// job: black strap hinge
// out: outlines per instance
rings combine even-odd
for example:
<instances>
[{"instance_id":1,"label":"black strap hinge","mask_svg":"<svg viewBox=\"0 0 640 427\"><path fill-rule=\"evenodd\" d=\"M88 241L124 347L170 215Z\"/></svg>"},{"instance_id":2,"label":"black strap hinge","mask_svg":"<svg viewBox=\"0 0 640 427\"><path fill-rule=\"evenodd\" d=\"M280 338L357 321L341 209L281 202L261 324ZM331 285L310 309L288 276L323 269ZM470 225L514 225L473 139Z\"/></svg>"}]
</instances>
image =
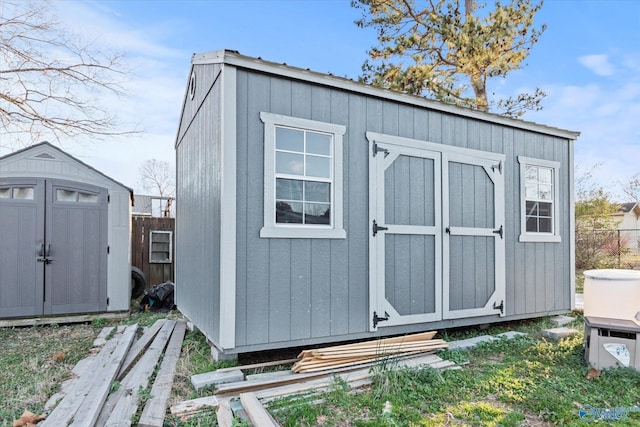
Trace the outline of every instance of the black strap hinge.
<instances>
[{"instance_id":1,"label":"black strap hinge","mask_svg":"<svg viewBox=\"0 0 640 427\"><path fill-rule=\"evenodd\" d=\"M374 157L376 156L378 152L383 152L385 159L389 154L389 153L388 149L383 148L379 147L377 143L375 141L372 145L372 153Z\"/></svg>"},{"instance_id":2,"label":"black strap hinge","mask_svg":"<svg viewBox=\"0 0 640 427\"><path fill-rule=\"evenodd\" d=\"M378 231L387 230L388 230L388 227L378 226L376 221L374 218L372 225L372 233L374 237L375 237Z\"/></svg>"},{"instance_id":3,"label":"black strap hinge","mask_svg":"<svg viewBox=\"0 0 640 427\"><path fill-rule=\"evenodd\" d=\"M501 225L499 229L493 231L494 234L499 234L500 238L503 239L504 233L503 225Z\"/></svg>"},{"instance_id":4,"label":"black strap hinge","mask_svg":"<svg viewBox=\"0 0 640 427\"><path fill-rule=\"evenodd\" d=\"M500 313L501 315L504 314L504 300L501 300L500 304L498 305L497 306L495 301L494 303L493 306L493 309L498 310L500 310Z\"/></svg>"},{"instance_id":5,"label":"black strap hinge","mask_svg":"<svg viewBox=\"0 0 640 427\"><path fill-rule=\"evenodd\" d=\"M380 317L376 314L378 313L374 311L373 316L373 327L376 328L379 322L384 321L388 321L389 319L389 315L385 310L385 317Z\"/></svg>"}]
</instances>

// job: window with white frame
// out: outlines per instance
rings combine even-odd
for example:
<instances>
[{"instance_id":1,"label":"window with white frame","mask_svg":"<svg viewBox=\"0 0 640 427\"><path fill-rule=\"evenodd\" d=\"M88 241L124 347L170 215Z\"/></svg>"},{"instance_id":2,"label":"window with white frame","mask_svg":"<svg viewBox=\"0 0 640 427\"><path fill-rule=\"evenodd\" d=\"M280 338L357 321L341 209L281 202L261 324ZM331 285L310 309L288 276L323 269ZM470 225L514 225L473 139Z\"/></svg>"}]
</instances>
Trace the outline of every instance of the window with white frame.
<instances>
[{"instance_id":1,"label":"window with white frame","mask_svg":"<svg viewBox=\"0 0 640 427\"><path fill-rule=\"evenodd\" d=\"M260 237L305 238L345 238L346 234L343 227L342 198L342 139L346 130L345 126L263 112L259 115L264 124L264 194L264 224L260 233Z\"/></svg>"},{"instance_id":2,"label":"window with white frame","mask_svg":"<svg viewBox=\"0 0 640 427\"><path fill-rule=\"evenodd\" d=\"M172 263L172 251L173 245L172 243L173 231L159 231L151 230L149 236L149 263Z\"/></svg>"},{"instance_id":3,"label":"window with white frame","mask_svg":"<svg viewBox=\"0 0 640 427\"><path fill-rule=\"evenodd\" d=\"M518 161L520 165L521 222L521 232L519 242L561 242L559 231L559 205L558 200L559 162L531 158L519 156Z\"/></svg>"}]
</instances>

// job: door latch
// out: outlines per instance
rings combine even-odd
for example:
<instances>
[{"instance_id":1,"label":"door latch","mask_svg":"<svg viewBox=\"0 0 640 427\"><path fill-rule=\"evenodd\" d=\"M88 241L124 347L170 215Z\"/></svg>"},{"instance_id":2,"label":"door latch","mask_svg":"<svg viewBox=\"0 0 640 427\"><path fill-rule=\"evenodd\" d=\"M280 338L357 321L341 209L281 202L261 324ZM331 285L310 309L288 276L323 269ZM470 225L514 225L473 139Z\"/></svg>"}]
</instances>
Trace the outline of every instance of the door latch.
<instances>
[{"instance_id":1,"label":"door latch","mask_svg":"<svg viewBox=\"0 0 640 427\"><path fill-rule=\"evenodd\" d=\"M387 230L388 230L388 227L378 226L376 221L374 218L372 226L372 233L374 237L375 237L378 231Z\"/></svg>"}]
</instances>

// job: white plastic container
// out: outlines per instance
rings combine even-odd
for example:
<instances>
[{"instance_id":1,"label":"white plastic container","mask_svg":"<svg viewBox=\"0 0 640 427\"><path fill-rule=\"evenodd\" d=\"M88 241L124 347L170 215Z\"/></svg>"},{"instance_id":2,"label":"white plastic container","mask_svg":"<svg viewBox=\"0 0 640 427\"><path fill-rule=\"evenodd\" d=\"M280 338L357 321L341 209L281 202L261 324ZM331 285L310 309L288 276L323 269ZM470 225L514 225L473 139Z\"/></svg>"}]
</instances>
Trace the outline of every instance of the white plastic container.
<instances>
[{"instance_id":1,"label":"white plastic container","mask_svg":"<svg viewBox=\"0 0 640 427\"><path fill-rule=\"evenodd\" d=\"M640 325L640 271L630 270L600 269L602 270L589 270L584 272L585 279L584 284L584 315L587 316L626 320L630 320Z\"/></svg>"}]
</instances>

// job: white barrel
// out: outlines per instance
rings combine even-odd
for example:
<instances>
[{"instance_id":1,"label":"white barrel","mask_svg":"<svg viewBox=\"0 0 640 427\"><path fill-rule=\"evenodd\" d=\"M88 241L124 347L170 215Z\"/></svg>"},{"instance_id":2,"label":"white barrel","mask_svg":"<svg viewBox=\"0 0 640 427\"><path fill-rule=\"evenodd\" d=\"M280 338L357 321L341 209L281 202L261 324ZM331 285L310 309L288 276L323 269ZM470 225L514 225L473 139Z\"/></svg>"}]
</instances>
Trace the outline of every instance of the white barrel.
<instances>
[{"instance_id":1,"label":"white barrel","mask_svg":"<svg viewBox=\"0 0 640 427\"><path fill-rule=\"evenodd\" d=\"M640 271L632 270L601 269L584 271L584 316L590 316L633 321L640 325Z\"/></svg>"}]
</instances>

